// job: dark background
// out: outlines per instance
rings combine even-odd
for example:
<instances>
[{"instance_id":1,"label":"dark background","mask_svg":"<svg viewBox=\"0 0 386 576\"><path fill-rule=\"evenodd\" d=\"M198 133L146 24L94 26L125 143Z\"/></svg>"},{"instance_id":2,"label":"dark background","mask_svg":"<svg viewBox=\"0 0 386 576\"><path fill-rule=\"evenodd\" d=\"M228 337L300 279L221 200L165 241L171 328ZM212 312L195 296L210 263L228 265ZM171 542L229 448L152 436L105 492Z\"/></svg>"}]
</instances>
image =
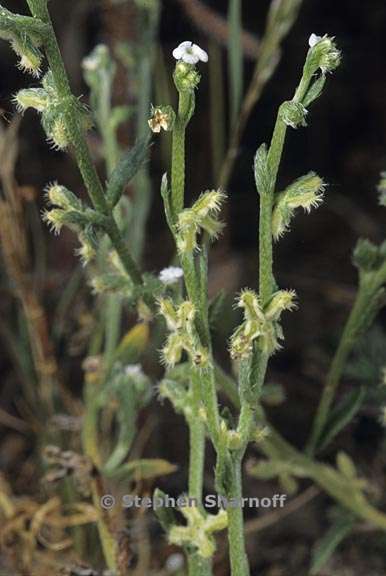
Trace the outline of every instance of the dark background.
<instances>
[{"instance_id":1,"label":"dark background","mask_svg":"<svg viewBox=\"0 0 386 576\"><path fill-rule=\"evenodd\" d=\"M351 263L351 253L358 237L365 236L377 242L385 239L386 211L377 204L376 188L381 170L386 169L386 4L383 0L359 1L305 0L297 22L284 43L281 63L250 118L228 190L227 232L212 253L211 292L223 287L231 292L247 285L253 287L257 280L258 199L254 186L252 167L253 156L260 143L269 141L277 109L282 101L291 97L299 78L311 32L333 35L343 54L342 66L329 79L324 93L310 111L307 129L289 130L279 181L283 185L313 169L328 182L325 203L308 217L299 213L289 233L276 245L275 268L278 285L295 289L300 302L299 310L284 319L285 349L273 358L269 379L284 386L288 400L283 406L271 410L271 416L290 440L300 447L305 441L331 355L355 294L356 272ZM76 93L87 94L79 70L80 59L97 43L106 39L102 2L51 1L50 7ZM48 149L37 119L29 113L22 125L18 179L21 184L40 188L53 179L63 180L74 188L82 189L72 159ZM199 92L195 117L189 130L188 153L188 193L192 198L212 185L208 128L208 88L204 64L201 68L203 79ZM268 572L268 552L276 554L278 566L284 566L292 537L301 558L306 557L308 547L323 528L325 520L319 513L324 507L322 498L316 513L298 520L263 540L262 565L267 574L286 574L291 572ZM151 163L154 188L154 206L151 214L145 261L147 269L157 270L166 265L173 252L157 192L163 168L156 149ZM375 413L368 409L339 437L332 454L341 446L371 467L382 432ZM178 2L167 0L163 4L160 42L171 70L171 51L180 41L190 38L205 48L209 40L191 23ZM73 239L68 234L54 239L47 233L49 266L53 278L45 288L44 298L49 310L60 290L61 278L69 275L75 264ZM7 120L13 112L9 97L26 84L26 79L14 66L14 56L3 42L0 46L0 105ZM182 427L179 419L174 422L172 412L164 406L161 416L164 434L158 442L171 460L180 460L184 447L173 431L173 426ZM245 28L257 35L263 33L268 1L245 0L242 5ZM352 574L364 574L368 560L358 551ZM225 17L227 2L205 1ZM2 2L12 10L23 12L24 2ZM12 369L5 352L1 363L6 378ZM249 80L254 62L245 60L245 77ZM386 567L380 560L373 560L382 575ZM80 393L81 381L74 380L70 386ZM349 389L353 382L346 377L341 390ZM298 567L303 563L291 557L289 561ZM183 486L182 476L174 481ZM360 551L360 542L353 547Z\"/></svg>"}]
</instances>

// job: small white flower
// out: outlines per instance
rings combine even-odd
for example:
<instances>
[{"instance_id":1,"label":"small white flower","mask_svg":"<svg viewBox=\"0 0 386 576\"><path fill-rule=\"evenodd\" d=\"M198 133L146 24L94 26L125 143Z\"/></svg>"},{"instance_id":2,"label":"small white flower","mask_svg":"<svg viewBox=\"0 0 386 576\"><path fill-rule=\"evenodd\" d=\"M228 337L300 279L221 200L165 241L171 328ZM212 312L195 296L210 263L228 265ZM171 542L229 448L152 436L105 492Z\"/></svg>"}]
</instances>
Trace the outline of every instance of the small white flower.
<instances>
[{"instance_id":1,"label":"small white flower","mask_svg":"<svg viewBox=\"0 0 386 576\"><path fill-rule=\"evenodd\" d=\"M179 267L172 266L167 268L166 268L161 271L159 277L162 283L167 285L170 284L176 283L179 279L183 277L183 270Z\"/></svg>"},{"instance_id":2,"label":"small white flower","mask_svg":"<svg viewBox=\"0 0 386 576\"><path fill-rule=\"evenodd\" d=\"M125 375L133 377L140 376L144 375L141 364L132 364L130 365L125 366Z\"/></svg>"},{"instance_id":3,"label":"small white flower","mask_svg":"<svg viewBox=\"0 0 386 576\"><path fill-rule=\"evenodd\" d=\"M311 48L315 46L321 39L322 41L322 37L317 35L313 33L312 33L309 38L309 45Z\"/></svg>"},{"instance_id":4,"label":"small white flower","mask_svg":"<svg viewBox=\"0 0 386 576\"><path fill-rule=\"evenodd\" d=\"M184 557L182 554L178 553L174 553L169 556L166 561L165 566L167 572L170 573L174 573L183 569L184 565Z\"/></svg>"},{"instance_id":5,"label":"small white flower","mask_svg":"<svg viewBox=\"0 0 386 576\"><path fill-rule=\"evenodd\" d=\"M198 45L194 44L190 41L183 41L178 47L173 50L173 57L177 60L181 60L186 63L194 65L198 63L199 61L206 62L208 61L208 54L202 49Z\"/></svg>"}]
</instances>

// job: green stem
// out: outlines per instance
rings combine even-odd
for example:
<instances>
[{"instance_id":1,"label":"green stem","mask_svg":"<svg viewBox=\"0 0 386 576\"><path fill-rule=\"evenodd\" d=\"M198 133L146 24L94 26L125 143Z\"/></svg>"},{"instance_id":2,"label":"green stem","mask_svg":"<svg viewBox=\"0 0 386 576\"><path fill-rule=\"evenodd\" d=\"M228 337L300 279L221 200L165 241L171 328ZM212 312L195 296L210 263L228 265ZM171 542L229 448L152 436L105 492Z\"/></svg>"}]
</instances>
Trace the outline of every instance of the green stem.
<instances>
[{"instance_id":1,"label":"green stem","mask_svg":"<svg viewBox=\"0 0 386 576\"><path fill-rule=\"evenodd\" d=\"M200 387L200 375L197 369L193 369L191 380L191 411L192 415L189 419L190 441L189 485L189 495L200 500L202 499L203 483L204 461L205 439L205 425L200 417L199 412L201 406Z\"/></svg>"},{"instance_id":2,"label":"green stem","mask_svg":"<svg viewBox=\"0 0 386 576\"><path fill-rule=\"evenodd\" d=\"M126 271L130 277L134 284L138 285L142 284L142 276L128 249L126 244L123 239L116 222L112 216L109 223L107 227L108 234L113 245Z\"/></svg>"},{"instance_id":3,"label":"green stem","mask_svg":"<svg viewBox=\"0 0 386 576\"><path fill-rule=\"evenodd\" d=\"M189 479L189 497L195 498L198 502L202 502L205 455L205 425L199 415L199 410L201 405L200 396L200 376L197 370L193 370L191 382L192 402L192 415L188 420L190 439ZM211 576L212 572L212 564L210 559L204 559L196 553L188 553L188 560L189 576Z\"/></svg>"},{"instance_id":4,"label":"green stem","mask_svg":"<svg viewBox=\"0 0 386 576\"><path fill-rule=\"evenodd\" d=\"M172 139L172 162L171 185L171 204L173 213L175 217L183 210L184 206L185 176L185 136L186 128L190 118L192 107L192 99L194 99L194 92L179 92L179 98L178 113L175 122Z\"/></svg>"},{"instance_id":5,"label":"green stem","mask_svg":"<svg viewBox=\"0 0 386 576\"><path fill-rule=\"evenodd\" d=\"M270 177L270 188L261 192L260 197L259 235L259 297L263 307L270 299L274 289L273 261L272 219L274 196L278 172L282 156L287 128L281 117L281 110L279 110L267 158ZM248 443L252 426L254 420L258 394L262 387L264 382L269 358L267 354L255 351L259 356L255 361L257 365L256 371L252 371L250 366L243 363L240 367L240 390L241 410L238 429L242 445L241 449L232 456L234 462L233 473L229 497L234 498L241 502L242 494L242 488L241 473L243 456ZM245 547L242 507L228 508L229 524L228 531L232 576L248 576L250 572Z\"/></svg>"},{"instance_id":6,"label":"green stem","mask_svg":"<svg viewBox=\"0 0 386 576\"><path fill-rule=\"evenodd\" d=\"M192 113L194 92L179 92L179 103L178 114L173 130L171 178L171 201L174 220L176 220L179 213L184 209L185 165L185 144L186 128ZM208 307L202 305L201 294L207 290L207 278L202 278L200 283L197 279L197 271L193 254L179 257L184 272L184 276L187 293L197 310L197 328L202 344L210 347L210 341L208 315ZM207 412L208 424L213 442L216 444L218 436L220 418L219 414L213 359L209 360L210 367L201 374L201 391L203 402ZM201 259L205 257L201 254Z\"/></svg>"},{"instance_id":7,"label":"green stem","mask_svg":"<svg viewBox=\"0 0 386 576\"><path fill-rule=\"evenodd\" d=\"M117 137L117 132L115 127L111 125L110 119L112 111L112 83L113 79L107 72L102 78L101 86L99 88L100 93L95 99L98 104L97 111L98 126L103 142L103 149L107 175L109 178L119 161L120 155L120 149ZM119 340L122 312L122 299L120 295L114 294L108 294L105 299L105 305L106 311L104 315L105 335L104 361L106 377L108 376L112 367L114 356L114 352ZM102 252L104 253L101 258L106 258L106 254L109 249L109 243L106 237L106 241L103 245ZM120 209L117 205L114 211L119 219L120 214Z\"/></svg>"},{"instance_id":8,"label":"green stem","mask_svg":"<svg viewBox=\"0 0 386 576\"><path fill-rule=\"evenodd\" d=\"M192 415L188 420L190 439L189 483L189 495L201 502L202 498L205 454L205 425L200 417L199 412L202 402L206 409L208 425L213 442L216 446L219 427L219 416L217 396L213 367L203 371L192 368L191 390L192 394ZM171 189L171 203L172 217L175 223L179 214L184 208L185 168L185 143L186 127L191 116L194 96L193 92L180 92L178 112L173 131L172 144ZM210 343L207 298L202 296L207 289L207 278L206 274L201 273L201 281L198 280L198 273L193 255L180 256L181 265L184 271L184 275L186 290L197 311L196 323L200 341L210 349ZM188 554L188 566L189 576L212 576L212 563L210 559L205 559L195 552ZM206 269L202 258L207 256L201 256L201 271Z\"/></svg>"},{"instance_id":9,"label":"green stem","mask_svg":"<svg viewBox=\"0 0 386 576\"><path fill-rule=\"evenodd\" d=\"M273 277L273 253L272 230L272 220L273 198L273 193L263 194L260 197L259 233L259 294L261 302L263 306L268 302L272 294L274 280Z\"/></svg>"},{"instance_id":10,"label":"green stem","mask_svg":"<svg viewBox=\"0 0 386 576\"><path fill-rule=\"evenodd\" d=\"M231 570L232 576L249 576L250 573L248 560L245 547L243 509L241 505L242 499L242 466L243 452L233 456L233 468L231 478L231 483L229 491L227 495L229 500L234 499L237 505L228 507L228 535Z\"/></svg>"}]
</instances>

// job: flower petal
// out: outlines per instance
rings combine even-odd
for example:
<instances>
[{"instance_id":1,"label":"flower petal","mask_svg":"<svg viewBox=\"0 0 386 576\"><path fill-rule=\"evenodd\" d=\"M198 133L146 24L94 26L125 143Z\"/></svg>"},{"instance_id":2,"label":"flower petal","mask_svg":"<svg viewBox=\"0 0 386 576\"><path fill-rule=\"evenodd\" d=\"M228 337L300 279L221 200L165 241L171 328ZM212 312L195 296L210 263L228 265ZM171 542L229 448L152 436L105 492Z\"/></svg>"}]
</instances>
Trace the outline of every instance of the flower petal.
<instances>
[{"instance_id":1,"label":"flower petal","mask_svg":"<svg viewBox=\"0 0 386 576\"><path fill-rule=\"evenodd\" d=\"M194 43L192 46L192 51L195 56L197 56L200 61L204 62L208 62L208 56L207 52Z\"/></svg>"},{"instance_id":2,"label":"flower petal","mask_svg":"<svg viewBox=\"0 0 386 576\"><path fill-rule=\"evenodd\" d=\"M313 33L312 33L309 38L309 45L311 48L315 46L322 38L322 37L317 35Z\"/></svg>"},{"instance_id":3,"label":"flower petal","mask_svg":"<svg viewBox=\"0 0 386 576\"><path fill-rule=\"evenodd\" d=\"M180 43L178 47L173 50L173 57L177 60L181 60L183 57L185 53L188 48L191 48L193 42L189 41L185 41L181 43Z\"/></svg>"},{"instance_id":4,"label":"flower petal","mask_svg":"<svg viewBox=\"0 0 386 576\"><path fill-rule=\"evenodd\" d=\"M182 58L183 62L193 65L197 64L199 60L199 57L192 53L188 51L187 51L183 54Z\"/></svg>"}]
</instances>

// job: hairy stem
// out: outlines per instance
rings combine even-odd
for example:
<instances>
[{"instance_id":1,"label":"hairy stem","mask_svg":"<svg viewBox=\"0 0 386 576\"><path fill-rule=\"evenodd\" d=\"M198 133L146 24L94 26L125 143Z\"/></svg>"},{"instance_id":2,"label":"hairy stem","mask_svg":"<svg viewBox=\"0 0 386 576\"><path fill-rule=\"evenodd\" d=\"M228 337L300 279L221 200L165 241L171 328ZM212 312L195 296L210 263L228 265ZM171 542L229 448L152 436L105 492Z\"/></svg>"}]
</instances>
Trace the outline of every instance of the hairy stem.
<instances>
[{"instance_id":1,"label":"hairy stem","mask_svg":"<svg viewBox=\"0 0 386 576\"><path fill-rule=\"evenodd\" d=\"M185 138L186 128L189 121L192 104L192 99L194 99L194 92L179 92L179 101L178 112L173 130L172 143L172 162L171 185L172 192L171 197L172 213L176 216L183 210L184 206L185 174Z\"/></svg>"},{"instance_id":2,"label":"hairy stem","mask_svg":"<svg viewBox=\"0 0 386 576\"><path fill-rule=\"evenodd\" d=\"M189 477L189 497L195 498L200 503L202 502L205 455L205 425L199 415L199 410L201 405L200 390L200 377L198 371L193 371L191 381L192 403L192 417L188 420L190 440ZM210 559L201 558L196 552L188 555L189 576L211 576L212 572L212 563Z\"/></svg>"},{"instance_id":3,"label":"hairy stem","mask_svg":"<svg viewBox=\"0 0 386 576\"><path fill-rule=\"evenodd\" d=\"M188 422L190 439L189 480L189 497L195 498L200 502L202 497L205 455L205 425L198 414L201 404L201 395L204 394L208 401L205 405L209 404L208 417L211 430L218 429L218 406L214 378L202 377L201 373L194 367L192 367L191 389L192 393L192 415ZM191 110L193 94L182 91L179 95L179 108L173 132L172 150L171 185L171 202L174 221L184 208L185 168L185 133ZM209 340L207 313L202 304L199 284L197 280L197 272L193 255L187 255L180 258L184 274L186 289L189 297L195 305L197 313L197 327L201 338L207 345ZM210 559L203 559L197 552L188 552L188 562L189 576L212 576L212 564ZM200 382L201 378L206 383Z\"/></svg>"},{"instance_id":4,"label":"hairy stem","mask_svg":"<svg viewBox=\"0 0 386 576\"><path fill-rule=\"evenodd\" d=\"M92 160L83 129L80 125L79 116L77 109L77 99L72 94L67 75L49 13L46 0L28 0L28 4L34 17L40 18L47 26L47 33L45 37L45 50L49 65L52 72L57 90L59 95L67 105L67 110L64 119L74 150L77 163L91 200L95 208L101 213L109 217L109 223L107 227L107 233L133 283L137 285L142 283L142 276L124 242L115 220L105 198L103 187Z\"/></svg>"},{"instance_id":5,"label":"hairy stem","mask_svg":"<svg viewBox=\"0 0 386 576\"><path fill-rule=\"evenodd\" d=\"M229 500L234 499L236 506L230 505L228 509L228 530L229 548L231 568L231 572L232 576L249 576L250 573L248 560L245 548L244 523L243 516L243 509L241 505L242 499L242 465L243 453L240 453L232 457L233 463L233 468L231 478L231 483L228 495Z\"/></svg>"}]
</instances>

